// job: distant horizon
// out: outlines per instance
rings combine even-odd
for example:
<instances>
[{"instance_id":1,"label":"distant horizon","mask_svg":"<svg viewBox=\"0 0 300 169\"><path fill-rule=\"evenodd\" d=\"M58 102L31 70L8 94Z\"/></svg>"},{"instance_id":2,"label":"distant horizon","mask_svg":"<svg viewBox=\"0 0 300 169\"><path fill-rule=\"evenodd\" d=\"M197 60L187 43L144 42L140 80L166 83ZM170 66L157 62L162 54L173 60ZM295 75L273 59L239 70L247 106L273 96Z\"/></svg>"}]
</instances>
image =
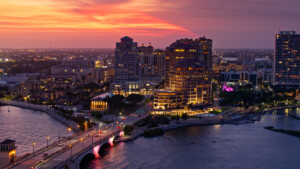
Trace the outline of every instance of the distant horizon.
<instances>
[{"instance_id":1,"label":"distant horizon","mask_svg":"<svg viewBox=\"0 0 300 169\"><path fill-rule=\"evenodd\" d=\"M66 48L62 47L58 48L54 48L50 47L52 48L0 48L0 50L43 50L50 49L48 50L64 49L85 49L89 50L96 49L108 49L115 50L115 48L79 48L81 47L77 48ZM271 48L212 48L215 49L219 50L222 49L239 50L275 50ZM151 45L155 48L153 49L162 49L162 50L166 48L167 46L164 48L157 48L153 45ZM141 45L137 46L140 47L140 46Z\"/></svg>"},{"instance_id":2,"label":"distant horizon","mask_svg":"<svg viewBox=\"0 0 300 169\"><path fill-rule=\"evenodd\" d=\"M247 48L251 49L264 48L274 48L275 40L274 35L281 30L300 32L300 0L287 0L283 1L265 0L188 0L184 1L180 0L167 1L163 0L150 0L146 1L136 0L30 0L22 1L0 0L0 10L3 11L0 15L0 48L100 48L114 48L115 42L119 41L122 36L129 35L137 42L146 44L150 42L160 48L169 45L177 39L186 38L196 38L205 36L213 41L213 48Z\"/></svg>"}]
</instances>

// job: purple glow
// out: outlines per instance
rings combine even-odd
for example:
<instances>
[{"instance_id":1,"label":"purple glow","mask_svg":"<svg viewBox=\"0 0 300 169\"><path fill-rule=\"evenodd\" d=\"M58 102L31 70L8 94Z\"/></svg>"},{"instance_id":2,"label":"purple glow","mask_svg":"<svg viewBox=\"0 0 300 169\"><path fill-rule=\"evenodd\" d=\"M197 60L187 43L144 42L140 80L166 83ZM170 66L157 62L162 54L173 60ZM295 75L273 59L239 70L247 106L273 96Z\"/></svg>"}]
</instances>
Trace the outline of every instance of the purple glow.
<instances>
[{"instance_id":1,"label":"purple glow","mask_svg":"<svg viewBox=\"0 0 300 169\"><path fill-rule=\"evenodd\" d=\"M223 86L223 91L229 92L233 92L233 87L232 89L229 85L228 87L226 83L224 83Z\"/></svg>"}]
</instances>

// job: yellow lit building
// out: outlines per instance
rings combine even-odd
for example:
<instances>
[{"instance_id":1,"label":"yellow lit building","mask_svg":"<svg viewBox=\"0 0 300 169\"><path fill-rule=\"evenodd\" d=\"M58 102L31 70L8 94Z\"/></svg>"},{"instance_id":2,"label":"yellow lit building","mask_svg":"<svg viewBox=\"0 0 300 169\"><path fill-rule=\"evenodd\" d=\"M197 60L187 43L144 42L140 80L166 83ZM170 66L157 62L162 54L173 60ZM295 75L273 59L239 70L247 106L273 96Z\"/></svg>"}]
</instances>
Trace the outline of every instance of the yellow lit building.
<instances>
[{"instance_id":1,"label":"yellow lit building","mask_svg":"<svg viewBox=\"0 0 300 169\"><path fill-rule=\"evenodd\" d=\"M108 103L105 101L103 100L107 97L112 97L112 94L110 93L105 93L103 94L102 94L93 98L92 97L91 104L91 111L106 111L108 108Z\"/></svg>"},{"instance_id":2,"label":"yellow lit building","mask_svg":"<svg viewBox=\"0 0 300 169\"><path fill-rule=\"evenodd\" d=\"M185 59L175 64L169 75L169 88L162 90L158 90L154 92L154 109L166 110L170 109L187 109L193 105L207 104L210 103L211 97L211 73L208 69L204 64L197 63L193 60L189 59Z\"/></svg>"}]
</instances>

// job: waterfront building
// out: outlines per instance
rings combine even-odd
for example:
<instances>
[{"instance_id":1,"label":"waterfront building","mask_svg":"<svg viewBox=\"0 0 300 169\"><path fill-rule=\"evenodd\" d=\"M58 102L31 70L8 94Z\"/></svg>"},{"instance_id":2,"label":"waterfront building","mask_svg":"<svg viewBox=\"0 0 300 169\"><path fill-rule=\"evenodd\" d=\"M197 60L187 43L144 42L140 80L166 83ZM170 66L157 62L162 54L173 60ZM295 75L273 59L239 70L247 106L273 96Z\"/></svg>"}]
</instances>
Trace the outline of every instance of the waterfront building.
<instances>
[{"instance_id":1,"label":"waterfront building","mask_svg":"<svg viewBox=\"0 0 300 169\"><path fill-rule=\"evenodd\" d=\"M114 84L113 82L111 86L112 88L112 92L115 94L127 95L130 94L139 93L140 89L140 68L138 56L138 51L137 42L133 42L133 39L127 36L121 38L121 42L117 42L116 44L115 59L115 69Z\"/></svg>"},{"instance_id":2,"label":"waterfront building","mask_svg":"<svg viewBox=\"0 0 300 169\"><path fill-rule=\"evenodd\" d=\"M0 168L3 168L8 165L12 163L14 163L16 155L16 151L15 140L5 139L7 140L2 141L0 144Z\"/></svg>"},{"instance_id":3,"label":"waterfront building","mask_svg":"<svg viewBox=\"0 0 300 169\"><path fill-rule=\"evenodd\" d=\"M154 109L177 109L182 108L187 109L194 105L206 104L210 103L211 97L211 73L205 63L196 62L192 59L186 59L176 63L170 73L170 85L168 89L159 90L155 91L154 96Z\"/></svg>"},{"instance_id":4,"label":"waterfront building","mask_svg":"<svg viewBox=\"0 0 300 169\"><path fill-rule=\"evenodd\" d=\"M182 39L178 40L170 45L170 46L166 48L165 67L165 76L166 86L169 87L169 75L174 65L175 64L180 61L186 59L192 59L196 61L199 61L203 63L207 66L208 70L212 70L212 40L204 37L200 37L200 38L195 40L191 39Z\"/></svg>"},{"instance_id":5,"label":"waterfront building","mask_svg":"<svg viewBox=\"0 0 300 169\"><path fill-rule=\"evenodd\" d=\"M274 66L274 84L286 87L294 87L299 88L300 86L299 71L300 73L300 34L296 34L296 32L294 31L280 31L279 33L275 35L275 45Z\"/></svg>"},{"instance_id":6,"label":"waterfront building","mask_svg":"<svg viewBox=\"0 0 300 169\"><path fill-rule=\"evenodd\" d=\"M181 39L176 41L166 48L165 67L165 84L166 88L162 90L158 90L154 92L154 104L153 106L155 110L152 112L159 113L158 109L162 109L167 110L169 114L175 109L185 109L183 112L187 109L191 109L192 106L208 104L211 103L211 89L212 67L212 40L201 37L195 40L191 39ZM190 111L189 111L189 114L195 113Z\"/></svg>"}]
</instances>

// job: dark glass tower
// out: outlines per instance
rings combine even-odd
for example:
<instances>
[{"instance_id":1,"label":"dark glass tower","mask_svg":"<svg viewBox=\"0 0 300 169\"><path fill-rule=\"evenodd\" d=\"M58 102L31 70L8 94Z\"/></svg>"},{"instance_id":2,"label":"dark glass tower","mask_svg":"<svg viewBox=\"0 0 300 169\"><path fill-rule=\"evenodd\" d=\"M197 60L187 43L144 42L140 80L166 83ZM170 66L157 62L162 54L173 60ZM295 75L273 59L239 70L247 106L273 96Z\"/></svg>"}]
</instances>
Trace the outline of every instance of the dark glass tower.
<instances>
[{"instance_id":1,"label":"dark glass tower","mask_svg":"<svg viewBox=\"0 0 300 169\"><path fill-rule=\"evenodd\" d=\"M285 87L294 87L299 88L300 82L299 78L300 70L300 36L298 33L297 35L295 31L282 31L278 34L276 34L275 39L276 44L275 45L274 66L274 81L275 85L279 85Z\"/></svg>"}]
</instances>

